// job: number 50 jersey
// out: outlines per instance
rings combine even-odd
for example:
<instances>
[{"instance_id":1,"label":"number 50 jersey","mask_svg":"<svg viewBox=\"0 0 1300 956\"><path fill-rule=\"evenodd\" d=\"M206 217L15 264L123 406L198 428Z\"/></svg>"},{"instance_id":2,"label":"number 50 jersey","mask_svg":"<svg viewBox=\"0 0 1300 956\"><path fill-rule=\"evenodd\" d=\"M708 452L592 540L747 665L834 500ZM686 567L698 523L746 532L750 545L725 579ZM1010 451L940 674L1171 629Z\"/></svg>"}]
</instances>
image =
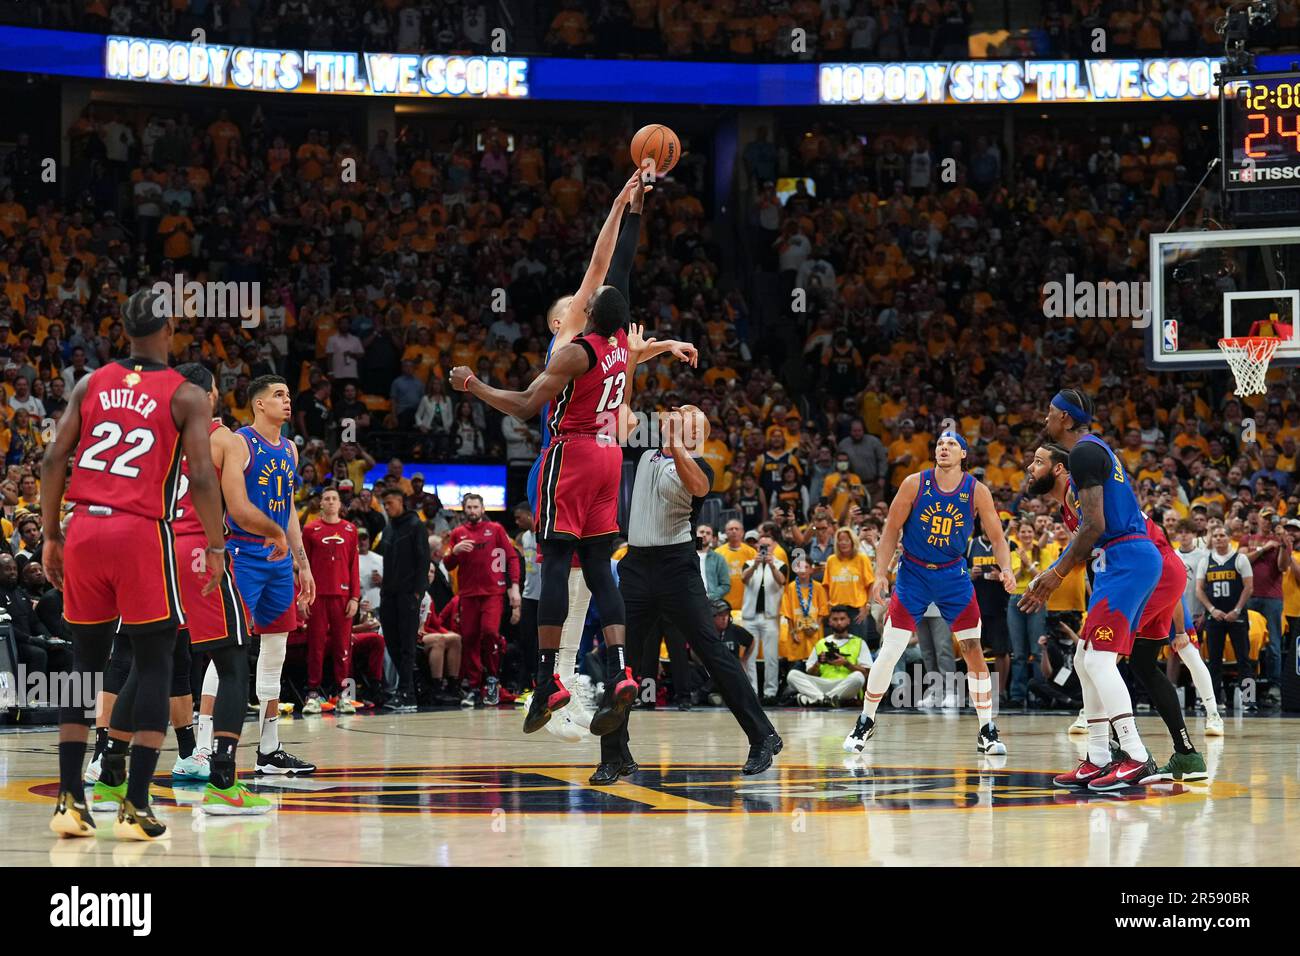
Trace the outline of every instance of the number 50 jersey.
<instances>
[{"instance_id":1,"label":"number 50 jersey","mask_svg":"<svg viewBox=\"0 0 1300 956\"><path fill-rule=\"evenodd\" d=\"M137 358L116 360L93 372L80 406L80 433L66 496L72 503L159 520L171 519L180 495L182 451L179 431L170 408L175 391L187 380L168 366Z\"/></svg>"}]
</instances>

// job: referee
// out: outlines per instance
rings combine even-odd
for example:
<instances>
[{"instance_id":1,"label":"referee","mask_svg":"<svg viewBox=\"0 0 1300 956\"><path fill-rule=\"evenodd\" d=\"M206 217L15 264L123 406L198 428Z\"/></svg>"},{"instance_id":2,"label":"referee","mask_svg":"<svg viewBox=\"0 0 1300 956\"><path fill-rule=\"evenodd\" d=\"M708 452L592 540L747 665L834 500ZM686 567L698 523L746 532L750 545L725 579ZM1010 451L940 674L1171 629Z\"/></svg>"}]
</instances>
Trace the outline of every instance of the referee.
<instances>
[{"instance_id":1,"label":"referee","mask_svg":"<svg viewBox=\"0 0 1300 956\"><path fill-rule=\"evenodd\" d=\"M645 451L638 462L631 504L627 554L618 565L620 588L626 609L627 660L639 680L656 676L659 641L665 624L678 628L712 676L717 689L751 743L749 755L741 773L749 775L766 771L784 744L768 720L736 654L720 642L700 572L694 532L701 505L712 484L713 470L699 454L710 432L707 417L696 406L684 406L662 416L663 449ZM601 738L601 763L589 781L598 785L611 784L638 769L628 747L628 713L619 728Z\"/></svg>"}]
</instances>

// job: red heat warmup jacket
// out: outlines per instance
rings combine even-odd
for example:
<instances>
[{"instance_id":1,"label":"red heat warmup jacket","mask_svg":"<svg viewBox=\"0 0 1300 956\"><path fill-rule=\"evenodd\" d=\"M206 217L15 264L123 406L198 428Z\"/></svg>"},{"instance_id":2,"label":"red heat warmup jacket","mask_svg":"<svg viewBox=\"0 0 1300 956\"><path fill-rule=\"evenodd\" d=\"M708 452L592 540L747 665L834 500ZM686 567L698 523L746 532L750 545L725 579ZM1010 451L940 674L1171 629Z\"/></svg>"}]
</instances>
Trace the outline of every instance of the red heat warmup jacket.
<instances>
[{"instance_id":1,"label":"red heat warmup jacket","mask_svg":"<svg viewBox=\"0 0 1300 956\"><path fill-rule=\"evenodd\" d=\"M346 599L360 599L359 558L356 525L345 520L330 524L318 518L307 524L302 531L304 547L319 596L340 596Z\"/></svg>"},{"instance_id":2,"label":"red heat warmup jacket","mask_svg":"<svg viewBox=\"0 0 1300 956\"><path fill-rule=\"evenodd\" d=\"M472 597L503 594L511 583L517 583L520 578L519 556L513 542L499 523L484 520L474 524L463 524L450 531L444 565L450 570L459 569L457 595ZM466 539L474 544L473 550L463 554L454 553L455 546Z\"/></svg>"}]
</instances>

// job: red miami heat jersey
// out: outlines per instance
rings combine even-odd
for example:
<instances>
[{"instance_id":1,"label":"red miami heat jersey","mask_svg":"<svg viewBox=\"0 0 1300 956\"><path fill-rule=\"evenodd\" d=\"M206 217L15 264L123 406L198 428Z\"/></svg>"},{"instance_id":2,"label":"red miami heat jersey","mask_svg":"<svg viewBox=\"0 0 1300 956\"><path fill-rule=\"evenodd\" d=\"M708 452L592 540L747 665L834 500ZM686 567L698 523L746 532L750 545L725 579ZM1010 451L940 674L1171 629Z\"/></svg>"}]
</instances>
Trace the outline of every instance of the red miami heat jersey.
<instances>
[{"instance_id":1,"label":"red miami heat jersey","mask_svg":"<svg viewBox=\"0 0 1300 956\"><path fill-rule=\"evenodd\" d=\"M165 365L137 358L126 358L109 363L92 373L80 407L80 434L66 497L78 505L92 505L156 520L171 519L180 493L182 451L179 431L171 413L172 395L187 379Z\"/></svg>"},{"instance_id":2,"label":"red miami heat jersey","mask_svg":"<svg viewBox=\"0 0 1300 956\"><path fill-rule=\"evenodd\" d=\"M189 491L189 468L187 456L182 455L181 478L181 488L173 525L174 534L178 537L188 535L199 535L206 533L194 507ZM221 419L213 419L209 424L208 432L209 437L223 425ZM221 471L217 469L218 479Z\"/></svg>"},{"instance_id":3,"label":"red miami heat jersey","mask_svg":"<svg viewBox=\"0 0 1300 956\"><path fill-rule=\"evenodd\" d=\"M548 424L554 436L607 434L611 432L608 416L615 413L623 402L626 386L628 353L626 332L621 329L609 337L592 332L573 340L586 349L594 361L588 371L574 378L555 399Z\"/></svg>"}]
</instances>

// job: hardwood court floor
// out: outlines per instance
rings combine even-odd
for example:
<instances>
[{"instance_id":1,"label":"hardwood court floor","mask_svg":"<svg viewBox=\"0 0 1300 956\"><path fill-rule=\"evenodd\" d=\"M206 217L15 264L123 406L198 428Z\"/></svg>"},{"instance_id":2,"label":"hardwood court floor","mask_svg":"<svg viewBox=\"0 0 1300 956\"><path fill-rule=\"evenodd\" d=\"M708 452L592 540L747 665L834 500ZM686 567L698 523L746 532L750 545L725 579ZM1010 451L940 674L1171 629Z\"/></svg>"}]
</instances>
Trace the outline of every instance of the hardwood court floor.
<instances>
[{"instance_id":1,"label":"hardwood court floor","mask_svg":"<svg viewBox=\"0 0 1300 956\"><path fill-rule=\"evenodd\" d=\"M285 719L280 733L287 748L315 761L323 768L314 778L258 780L255 788L279 801L278 810L261 818L213 818L189 808L201 790L174 786L161 774L153 794L172 836L154 845L117 843L108 831L94 839L58 840L47 830L57 772L54 732L0 734L0 865L580 865L624 860L636 865L1199 865L1220 866L1295 865L1300 851L1300 719L1228 718L1228 737L1204 739L1199 718L1190 728L1212 771L1210 783L1139 789L1115 796L1069 794L1051 788L1050 775L1073 766L1081 739L1066 736L1069 717L1005 715L999 723L1011 754L989 760L974 752L974 716L882 713L880 729L863 757L850 758L840 748L855 712L779 710L772 715L787 744L772 770L754 779L739 776L745 744L726 711L634 713L632 749L643 770L611 788L586 785L597 751L595 739L566 745L545 731L525 738L518 710ZM1139 727L1161 761L1169 754L1169 741L1157 719L1141 718ZM162 770L169 771L175 750L163 755Z\"/></svg>"}]
</instances>

